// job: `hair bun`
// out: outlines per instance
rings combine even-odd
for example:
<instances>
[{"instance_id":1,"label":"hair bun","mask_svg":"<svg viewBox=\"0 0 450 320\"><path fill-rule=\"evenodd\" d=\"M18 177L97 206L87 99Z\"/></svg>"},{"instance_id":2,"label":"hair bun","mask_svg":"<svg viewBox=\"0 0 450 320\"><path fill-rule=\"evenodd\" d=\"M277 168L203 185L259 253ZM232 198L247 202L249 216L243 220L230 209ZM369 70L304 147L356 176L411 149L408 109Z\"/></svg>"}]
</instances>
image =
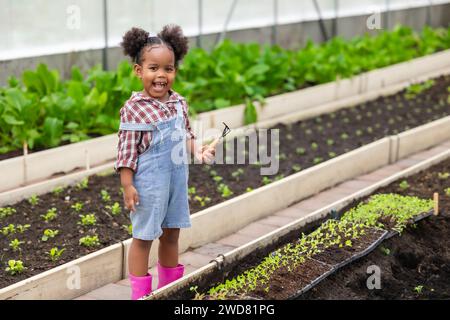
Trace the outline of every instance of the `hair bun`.
<instances>
[{"instance_id":1,"label":"hair bun","mask_svg":"<svg viewBox=\"0 0 450 320\"><path fill-rule=\"evenodd\" d=\"M140 28L133 27L132 29L127 32L123 37L123 41L119 44L124 48L124 54L129 56L135 61L142 48L147 44L149 36L148 32Z\"/></svg>"}]
</instances>

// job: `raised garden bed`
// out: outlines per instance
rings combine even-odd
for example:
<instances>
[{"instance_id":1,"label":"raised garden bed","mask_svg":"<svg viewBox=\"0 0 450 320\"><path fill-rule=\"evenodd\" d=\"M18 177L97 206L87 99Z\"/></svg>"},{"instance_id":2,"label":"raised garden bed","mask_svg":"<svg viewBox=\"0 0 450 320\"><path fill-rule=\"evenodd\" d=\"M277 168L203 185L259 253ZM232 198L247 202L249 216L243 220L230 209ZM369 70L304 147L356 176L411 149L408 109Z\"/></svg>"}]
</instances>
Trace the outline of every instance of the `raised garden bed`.
<instances>
[{"instance_id":1,"label":"raised garden bed","mask_svg":"<svg viewBox=\"0 0 450 320\"><path fill-rule=\"evenodd\" d=\"M445 178L450 171L450 161L446 161L420 173L378 190L383 193L392 192L405 195L413 195L430 198L435 191L439 191L441 195L439 203L441 215L421 221L413 228L408 228L400 237L396 237L386 240L379 248L360 260L343 268L339 273L331 276L303 295L300 299L450 299L450 289L449 285L450 273L450 177ZM378 265L381 271L381 290L368 290L366 285L367 273L367 266Z\"/></svg>"},{"instance_id":2,"label":"raised garden bed","mask_svg":"<svg viewBox=\"0 0 450 320\"><path fill-rule=\"evenodd\" d=\"M21 251L14 252L8 245L17 237L20 241L22 234L18 233L1 237L3 251L2 266L10 259L16 258L21 253L27 269L21 274L2 277L1 285L5 286L84 255L98 249L128 238L128 217L124 210L115 216L112 209L105 206L113 207L115 202L120 204L122 200L117 176L108 176L102 177L94 176L89 179L88 189L84 189L82 184L62 190L54 190L58 195L51 193L39 197L39 201L34 206L28 201L23 201L10 207L18 213L1 218L1 227L8 231L8 225L29 224L33 227L23 233L32 242L20 245ZM280 155L286 153L286 160L280 159L280 170L287 175L296 172L294 165L299 164L303 169L314 165L314 159L321 156L323 161L329 158L329 152L340 154L382 137L400 131L399 127L405 129L407 125L414 126L448 114L447 89L450 77L441 77L433 87L419 94L415 98L421 101L422 108L415 116L409 116L405 106L397 108L395 102L405 99L405 91L388 98L381 98L355 108L340 111L317 118L304 121L288 126L281 127ZM190 174L190 184L195 190L191 189L191 209L193 213L247 191L248 187L256 188L270 181L254 180L255 175L259 178L259 166L241 166L218 165L213 168L193 165ZM371 134L366 131L360 136L356 132L365 129L370 120L358 119L358 114L367 114L369 107L373 117L381 111L379 128L375 128ZM79 245L79 239L87 235L99 235L99 244L90 248L85 248ZM46 252L56 246L65 250L58 261L50 262ZM331 146L327 142L330 137L340 136L334 128L344 126L342 130L349 133L349 139L337 139ZM87 215L93 213L97 221L91 226L81 226L79 214ZM305 132L308 128L314 134L317 145L317 156L312 155L312 142L305 139ZM392 117L403 117L399 124L398 118L393 124L385 124L382 112L392 112ZM59 217L54 220L45 223L42 216L54 207ZM57 230L61 232L53 239L42 241L44 229ZM223 186L218 192L219 183L227 185L233 194L228 197ZM76 212L75 207L77 202L84 203L81 212ZM402 101L413 109L415 99ZM302 147L306 150L304 155L299 154L297 149ZM102 190L106 191L111 199L101 194ZM282 177L267 177L272 181ZM323 131L316 130L318 125L322 126ZM348 123L342 124L347 117ZM430 112L425 111L430 105ZM212 200L206 201L207 195ZM331 129L326 125L331 123ZM220 182L217 177L223 177ZM387 110L391 106L392 110Z\"/></svg>"},{"instance_id":3,"label":"raised garden bed","mask_svg":"<svg viewBox=\"0 0 450 320\"><path fill-rule=\"evenodd\" d=\"M426 297L425 290L431 298L449 298L449 272L448 237L450 181L450 158L441 163L410 177L398 180L386 187L378 189L369 196L357 200L340 210L335 217L343 214L339 222L333 219L325 221L312 233L299 237L299 233L311 231L315 226L294 230L265 246L260 247L252 253L232 261L217 271L211 272L198 280L189 282L190 289L181 283L164 298L175 299L255 299L322 298L340 299L357 298L411 298ZM401 236L394 236L385 242L373 253L360 261L349 265L340 273L344 263L351 262L351 256L365 249L374 250L387 234L376 234L374 230L387 230L399 232ZM383 290L369 290L366 286L367 266L374 264L383 268L381 273ZM432 216L433 201L416 198L430 199L435 191L444 196L440 204L441 217ZM338 232L333 234L330 230L336 230L335 225L351 222L347 238ZM343 236L338 245L332 241L337 235ZM385 192L399 192L406 196L393 194ZM387 247L390 251L389 257L385 258ZM383 269L387 272L386 280L383 275ZM362 235L361 230L369 231ZM363 245L358 248L359 240ZM355 225L363 228L355 229ZM343 226L344 234L347 229Z\"/></svg>"}]
</instances>

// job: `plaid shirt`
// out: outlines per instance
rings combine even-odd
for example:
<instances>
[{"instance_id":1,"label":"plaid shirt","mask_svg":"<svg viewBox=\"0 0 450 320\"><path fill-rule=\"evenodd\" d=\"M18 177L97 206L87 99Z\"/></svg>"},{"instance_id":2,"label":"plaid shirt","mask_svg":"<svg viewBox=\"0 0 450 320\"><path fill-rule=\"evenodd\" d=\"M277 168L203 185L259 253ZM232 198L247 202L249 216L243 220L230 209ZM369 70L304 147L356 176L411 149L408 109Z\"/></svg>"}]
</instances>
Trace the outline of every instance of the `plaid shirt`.
<instances>
[{"instance_id":1,"label":"plaid shirt","mask_svg":"<svg viewBox=\"0 0 450 320\"><path fill-rule=\"evenodd\" d=\"M140 92L133 92L129 100L126 101L120 112L120 119L122 123L154 123L168 120L176 116L176 104L179 100L182 105L188 139L196 139L191 129L188 117L188 106L185 98L174 91L170 89L168 102L163 103L156 99L144 95ZM115 166L116 171L122 167L127 167L136 172L137 168L137 160L138 156L147 150L151 141L151 131L139 131L119 130L118 154Z\"/></svg>"}]
</instances>

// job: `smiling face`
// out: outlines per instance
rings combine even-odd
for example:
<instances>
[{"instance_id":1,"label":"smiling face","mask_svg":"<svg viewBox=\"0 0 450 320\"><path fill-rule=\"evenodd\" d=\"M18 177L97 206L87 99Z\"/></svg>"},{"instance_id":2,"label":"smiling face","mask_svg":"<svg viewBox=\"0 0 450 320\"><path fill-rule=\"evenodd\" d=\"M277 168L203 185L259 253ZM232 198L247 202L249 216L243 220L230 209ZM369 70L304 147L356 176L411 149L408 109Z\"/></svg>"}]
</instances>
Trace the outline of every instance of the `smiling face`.
<instances>
[{"instance_id":1,"label":"smiling face","mask_svg":"<svg viewBox=\"0 0 450 320\"><path fill-rule=\"evenodd\" d=\"M135 64L134 69L137 76L142 80L144 88L145 94L149 96L157 99L163 102L167 101L168 97L168 92L174 82L176 73L175 62L175 57L173 51L168 48L164 45L152 45L154 46L149 46L143 49L141 64Z\"/></svg>"}]
</instances>

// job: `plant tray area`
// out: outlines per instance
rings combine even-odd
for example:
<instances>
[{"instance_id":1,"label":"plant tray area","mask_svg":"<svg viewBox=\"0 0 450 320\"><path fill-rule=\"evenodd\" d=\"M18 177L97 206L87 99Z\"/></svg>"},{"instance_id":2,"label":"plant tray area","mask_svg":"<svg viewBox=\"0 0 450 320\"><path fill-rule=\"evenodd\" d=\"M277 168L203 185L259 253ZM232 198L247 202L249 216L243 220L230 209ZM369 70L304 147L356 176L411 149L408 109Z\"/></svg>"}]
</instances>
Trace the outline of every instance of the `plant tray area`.
<instances>
[{"instance_id":1,"label":"plant tray area","mask_svg":"<svg viewBox=\"0 0 450 320\"><path fill-rule=\"evenodd\" d=\"M279 174L272 176L260 176L261 165L256 164L244 165L190 165L190 203L191 213L195 213L229 199L310 167L386 136L398 133L449 115L450 109L447 89L450 85L450 76L442 76L432 81L421 84L419 89L406 89L394 95L379 98L363 104L288 125L275 126L280 132ZM95 175L77 185L53 191L33 199L24 200L6 208L16 212L12 215L4 214L0 221L0 239L2 251L0 258L0 288L4 287L129 238L129 215L122 206L122 196L118 175ZM22 273L13 275L4 272L10 259L22 260L26 268ZM57 261L52 261L48 252L55 247L65 250ZM90 246L80 245L80 240L86 236L93 237L98 236L98 241L91 241ZM54 237L42 242L43 232L48 229L59 233ZM43 216L53 210L56 219L45 221ZM26 242L19 245L16 251L10 245L15 239ZM84 215L84 224L82 221L80 215Z\"/></svg>"},{"instance_id":2,"label":"plant tray area","mask_svg":"<svg viewBox=\"0 0 450 320\"><path fill-rule=\"evenodd\" d=\"M431 197L434 191L439 192L441 196L439 201L440 215L421 221L411 228L407 228L400 237L393 237L384 241L379 248L360 260L342 269L338 274L332 275L300 298L302 299L450 299L450 178L443 179L450 170L450 161L446 161L418 174L405 179L409 186L406 190L401 188L397 182L381 189L376 192L393 192L406 195L415 195L421 197ZM367 268L373 265L379 266L381 273L381 289L367 290L366 281L368 277Z\"/></svg>"},{"instance_id":3,"label":"plant tray area","mask_svg":"<svg viewBox=\"0 0 450 320\"><path fill-rule=\"evenodd\" d=\"M385 187L379 188L369 195L354 201L340 210L334 217L339 219L322 219L311 225L306 225L283 236L264 248L258 248L249 254L231 262L221 270L216 271L189 283L191 290L181 285L170 297L174 299L366 299L406 299L429 298L448 299L450 295L450 255L448 249L450 245L450 158L407 178L401 178ZM310 237L315 240L318 233L323 238L328 224L339 223L335 221L352 221L355 225L368 220L375 227L365 229L365 234L352 240L351 245L331 246L309 257L299 264L282 263L282 256L291 254L301 240ZM373 265L379 266L381 270L381 289L368 289L366 282L369 276L367 268ZM434 204L432 199L435 192L441 195L439 203L439 216L434 215ZM373 212L381 213L376 221L369 218ZM395 215L384 215L385 210L395 212ZM341 243L346 243L344 236ZM408 211L411 215L403 215ZM384 224L381 228L378 223Z\"/></svg>"}]
</instances>

